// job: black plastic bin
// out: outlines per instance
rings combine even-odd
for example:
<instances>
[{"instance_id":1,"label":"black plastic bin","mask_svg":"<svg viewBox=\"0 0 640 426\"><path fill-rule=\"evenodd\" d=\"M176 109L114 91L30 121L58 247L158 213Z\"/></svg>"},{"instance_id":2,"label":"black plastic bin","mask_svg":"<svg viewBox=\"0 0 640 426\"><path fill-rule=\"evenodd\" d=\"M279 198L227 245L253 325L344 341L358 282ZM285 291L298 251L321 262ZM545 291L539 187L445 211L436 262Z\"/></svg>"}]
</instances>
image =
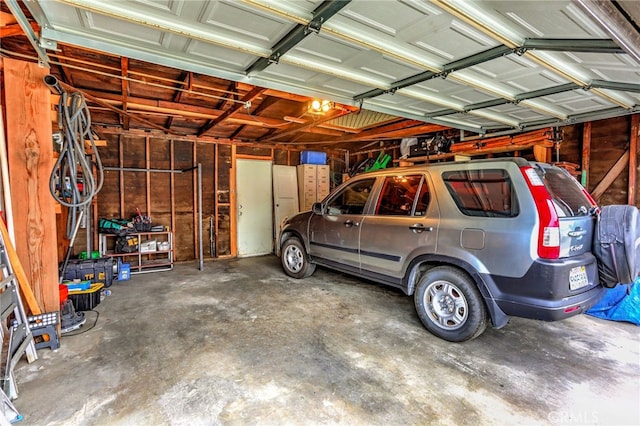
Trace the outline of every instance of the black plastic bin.
<instances>
[{"instance_id":1,"label":"black plastic bin","mask_svg":"<svg viewBox=\"0 0 640 426\"><path fill-rule=\"evenodd\" d=\"M75 259L69 260L63 276L63 280L72 280L79 279L83 281L91 281L91 283L103 283L105 288L111 286L113 278L113 260L109 257L93 259Z\"/></svg>"}]
</instances>

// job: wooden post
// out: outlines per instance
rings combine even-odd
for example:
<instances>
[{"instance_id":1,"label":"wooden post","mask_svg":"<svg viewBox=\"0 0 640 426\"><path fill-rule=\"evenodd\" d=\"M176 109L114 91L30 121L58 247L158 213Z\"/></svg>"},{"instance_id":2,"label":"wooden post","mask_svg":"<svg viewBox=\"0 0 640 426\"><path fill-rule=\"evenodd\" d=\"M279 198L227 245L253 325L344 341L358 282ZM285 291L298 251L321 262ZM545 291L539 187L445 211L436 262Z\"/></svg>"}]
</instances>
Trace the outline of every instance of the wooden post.
<instances>
[{"instance_id":1,"label":"wooden post","mask_svg":"<svg viewBox=\"0 0 640 426\"><path fill-rule=\"evenodd\" d=\"M584 188L588 189L588 179L590 164L591 137L591 122L585 122L583 126L582 148L581 183Z\"/></svg>"},{"instance_id":2,"label":"wooden post","mask_svg":"<svg viewBox=\"0 0 640 426\"><path fill-rule=\"evenodd\" d=\"M639 130L640 114L634 114L631 118L630 145L629 170L628 189L628 205L637 205L636 200L637 167L638 147L638 136Z\"/></svg>"},{"instance_id":3,"label":"wooden post","mask_svg":"<svg viewBox=\"0 0 640 426\"><path fill-rule=\"evenodd\" d=\"M7 122L7 145L10 174L10 184L15 224L16 250L22 264L36 299L46 312L59 311L58 269L55 203L49 191L49 177L54 163L50 106L50 91L43 82L43 77L49 74L49 70L35 64L3 57L4 65L4 80Z\"/></svg>"},{"instance_id":4,"label":"wooden post","mask_svg":"<svg viewBox=\"0 0 640 426\"><path fill-rule=\"evenodd\" d=\"M236 146L234 143L231 147L231 167L229 172L230 174L230 254L233 258L237 256L237 199L236 162L237 157L236 152Z\"/></svg>"}]
</instances>

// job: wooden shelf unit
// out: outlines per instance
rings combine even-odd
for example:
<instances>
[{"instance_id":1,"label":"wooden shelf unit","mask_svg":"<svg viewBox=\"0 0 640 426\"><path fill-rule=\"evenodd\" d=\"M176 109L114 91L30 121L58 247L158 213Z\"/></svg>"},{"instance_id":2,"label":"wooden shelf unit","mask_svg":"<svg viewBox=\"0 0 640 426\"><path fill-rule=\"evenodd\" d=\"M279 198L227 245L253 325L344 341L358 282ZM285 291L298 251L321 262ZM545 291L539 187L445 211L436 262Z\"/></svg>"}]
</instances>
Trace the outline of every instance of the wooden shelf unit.
<instances>
[{"instance_id":1,"label":"wooden shelf unit","mask_svg":"<svg viewBox=\"0 0 640 426\"><path fill-rule=\"evenodd\" d=\"M122 262L130 264L131 274L136 274L172 270L174 262L173 233L170 231L162 231L158 232L139 232L126 234L129 236L136 236L138 239L138 251L130 253L115 253L114 249L116 240L119 236L114 234L99 233L99 249L101 256L111 257L115 259L120 259ZM143 252L139 251L142 244L154 240L157 242L156 251L147 251ZM160 250L159 247L161 242L168 242L169 248L166 250Z\"/></svg>"}]
</instances>

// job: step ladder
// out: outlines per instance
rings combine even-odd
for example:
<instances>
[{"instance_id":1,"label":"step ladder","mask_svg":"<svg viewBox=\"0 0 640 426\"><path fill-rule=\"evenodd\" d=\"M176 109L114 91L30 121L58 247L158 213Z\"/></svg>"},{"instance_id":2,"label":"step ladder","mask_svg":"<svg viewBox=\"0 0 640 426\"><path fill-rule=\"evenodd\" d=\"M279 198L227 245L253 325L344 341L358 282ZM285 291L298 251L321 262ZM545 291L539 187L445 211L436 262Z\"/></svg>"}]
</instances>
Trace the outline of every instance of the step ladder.
<instances>
[{"instance_id":1,"label":"step ladder","mask_svg":"<svg viewBox=\"0 0 640 426\"><path fill-rule=\"evenodd\" d=\"M7 251L7 245L11 242L6 242L3 233L0 233L0 317L1 321L0 328L0 343L2 350L0 361L2 389L5 395L11 400L17 398L18 392L13 371L19 360L26 354L29 364L37 359L36 348L33 335L30 329L29 324L21 298L19 290L19 284L17 279ZM12 325L7 325L8 318L12 316Z\"/></svg>"}]
</instances>

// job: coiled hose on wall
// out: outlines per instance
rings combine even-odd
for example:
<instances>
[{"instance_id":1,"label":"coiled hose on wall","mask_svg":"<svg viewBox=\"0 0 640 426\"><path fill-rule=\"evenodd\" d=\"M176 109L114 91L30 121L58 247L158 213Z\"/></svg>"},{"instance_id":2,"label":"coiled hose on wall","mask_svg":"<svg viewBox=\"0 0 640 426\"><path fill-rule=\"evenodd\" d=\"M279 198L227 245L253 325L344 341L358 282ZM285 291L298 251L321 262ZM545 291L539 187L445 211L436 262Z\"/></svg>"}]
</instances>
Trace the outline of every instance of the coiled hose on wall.
<instances>
[{"instance_id":1,"label":"coiled hose on wall","mask_svg":"<svg viewBox=\"0 0 640 426\"><path fill-rule=\"evenodd\" d=\"M58 107L58 121L61 131L60 154L52 170L50 177L50 192L56 201L70 209L67 218L66 236L72 240L77 221L81 219L79 211L89 205L92 200L102 187L104 179L104 171L91 129L91 116L83 94L79 92L68 94L60 85L55 76L48 75L43 78L51 91L60 95ZM94 175L91 161L85 153L85 140L89 141L95 160L97 179Z\"/></svg>"}]
</instances>

